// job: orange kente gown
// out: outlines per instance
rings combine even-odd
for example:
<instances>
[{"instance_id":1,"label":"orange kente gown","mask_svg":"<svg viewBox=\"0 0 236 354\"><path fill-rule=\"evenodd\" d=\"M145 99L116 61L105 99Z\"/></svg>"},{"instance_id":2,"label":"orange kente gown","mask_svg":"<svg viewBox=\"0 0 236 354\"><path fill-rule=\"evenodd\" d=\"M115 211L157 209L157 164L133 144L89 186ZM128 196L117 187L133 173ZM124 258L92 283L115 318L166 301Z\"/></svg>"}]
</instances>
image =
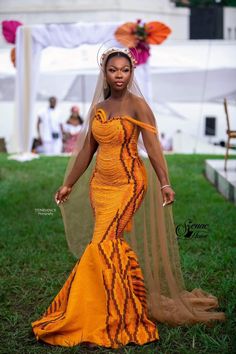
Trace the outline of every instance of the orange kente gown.
<instances>
[{"instance_id":1,"label":"orange kente gown","mask_svg":"<svg viewBox=\"0 0 236 354\"><path fill-rule=\"evenodd\" d=\"M130 231L133 216L142 203L147 187L147 178L145 169L142 161L138 155L137 144L140 126L154 132L155 128L126 115L112 118L107 120L105 113L102 109L98 109L92 123L92 133L99 145L96 160L96 164L90 180L90 198L95 220L93 236L82 256L77 262L65 283L47 310L40 319L32 322L32 328L36 338L50 344L68 347L78 345L84 342L90 342L101 346L115 348L131 343L141 345L159 339L158 331L154 323L147 317L146 291L143 275L136 255L124 238L124 231Z\"/></svg>"}]
</instances>

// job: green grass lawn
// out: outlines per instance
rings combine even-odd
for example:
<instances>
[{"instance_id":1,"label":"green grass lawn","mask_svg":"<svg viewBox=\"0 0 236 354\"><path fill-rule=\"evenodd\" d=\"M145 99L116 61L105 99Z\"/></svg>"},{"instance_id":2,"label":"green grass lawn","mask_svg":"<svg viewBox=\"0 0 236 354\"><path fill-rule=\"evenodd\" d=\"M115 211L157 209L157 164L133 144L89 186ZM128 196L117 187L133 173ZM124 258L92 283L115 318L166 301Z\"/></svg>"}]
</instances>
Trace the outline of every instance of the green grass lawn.
<instances>
[{"instance_id":1,"label":"green grass lawn","mask_svg":"<svg viewBox=\"0 0 236 354\"><path fill-rule=\"evenodd\" d=\"M80 346L72 348L53 347L37 342L31 332L31 322L39 318L61 288L73 267L76 260L68 250L64 234L64 230L60 212L53 200L54 193L61 184L68 158L62 157L43 157L38 160L22 163L7 160L6 154L0 154L0 246L1 298L0 323L1 329L0 352L5 354L44 353L87 353L91 351ZM176 194L176 202L173 208L176 224L184 223L188 218L197 223L209 224L208 237L196 239L183 239L179 241L183 270L187 288L199 287L216 295L219 299L221 310L226 311L227 321L223 323L218 323L213 327L208 327L202 324L172 328L158 323L160 338L159 344L147 345L143 347L127 347L119 350L97 349L90 352L103 353L146 353L186 354L195 353L236 353L236 348L233 349L233 337L236 331L233 316L235 305L235 255L236 221L236 208L230 202L226 201L204 177L204 160L212 157L203 155L167 155L171 178ZM37 209L51 209L51 215L40 215Z\"/></svg>"}]
</instances>

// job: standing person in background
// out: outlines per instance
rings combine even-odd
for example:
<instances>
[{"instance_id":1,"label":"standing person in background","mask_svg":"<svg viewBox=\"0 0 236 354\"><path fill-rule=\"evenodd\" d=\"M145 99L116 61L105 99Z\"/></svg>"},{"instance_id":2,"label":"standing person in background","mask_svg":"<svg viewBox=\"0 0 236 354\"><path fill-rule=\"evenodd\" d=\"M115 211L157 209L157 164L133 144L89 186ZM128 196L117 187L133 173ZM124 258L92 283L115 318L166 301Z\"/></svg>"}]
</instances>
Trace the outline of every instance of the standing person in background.
<instances>
[{"instance_id":1,"label":"standing person in background","mask_svg":"<svg viewBox=\"0 0 236 354\"><path fill-rule=\"evenodd\" d=\"M171 151L172 149L172 140L171 138L167 138L165 134L165 133L162 132L160 136L160 140L161 146L164 151Z\"/></svg>"},{"instance_id":2,"label":"standing person in background","mask_svg":"<svg viewBox=\"0 0 236 354\"><path fill-rule=\"evenodd\" d=\"M49 107L41 111L38 116L37 126L37 130L39 138L41 142L42 146L41 152L45 154L60 154L62 151L62 122L60 118L60 114L57 107L57 101L56 97L49 97Z\"/></svg>"},{"instance_id":3,"label":"standing person in background","mask_svg":"<svg viewBox=\"0 0 236 354\"><path fill-rule=\"evenodd\" d=\"M79 109L76 105L71 108L71 114L68 120L62 125L63 137L63 152L70 153L73 151L76 142L80 132L83 124L83 120L79 114Z\"/></svg>"}]
</instances>

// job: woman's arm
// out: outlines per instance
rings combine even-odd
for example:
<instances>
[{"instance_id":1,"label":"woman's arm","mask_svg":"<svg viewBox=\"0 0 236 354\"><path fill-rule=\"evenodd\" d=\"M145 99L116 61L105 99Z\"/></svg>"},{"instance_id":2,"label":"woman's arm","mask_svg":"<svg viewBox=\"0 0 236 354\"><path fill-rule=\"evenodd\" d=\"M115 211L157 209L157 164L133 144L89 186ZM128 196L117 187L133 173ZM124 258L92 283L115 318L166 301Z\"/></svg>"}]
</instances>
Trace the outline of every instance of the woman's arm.
<instances>
[{"instance_id":1,"label":"woman's arm","mask_svg":"<svg viewBox=\"0 0 236 354\"><path fill-rule=\"evenodd\" d=\"M93 156L97 149L98 145L97 141L94 138L92 132L91 133L87 135L82 149L81 150L78 154L75 161L71 171L65 181L64 186L67 186L71 188L82 175L88 167L93 157Z\"/></svg>"},{"instance_id":2,"label":"woman's arm","mask_svg":"<svg viewBox=\"0 0 236 354\"><path fill-rule=\"evenodd\" d=\"M82 148L78 154L76 158L72 168L64 183L62 187L61 186L55 195L55 202L58 204L65 202L68 198L73 186L76 182L82 175L85 171L89 165L98 146L98 144L93 135L91 129L91 125L90 123L89 131L86 137Z\"/></svg>"},{"instance_id":3,"label":"woman's arm","mask_svg":"<svg viewBox=\"0 0 236 354\"><path fill-rule=\"evenodd\" d=\"M40 125L42 121L40 117L41 116L38 116L37 123L37 129L38 137L41 143L42 143L42 139L40 131Z\"/></svg>"},{"instance_id":4,"label":"woman's arm","mask_svg":"<svg viewBox=\"0 0 236 354\"><path fill-rule=\"evenodd\" d=\"M141 128L142 138L150 161L160 182L161 188L163 187L165 188L161 189L163 197L163 201L167 204L174 202L174 192L171 187L168 173L168 169L164 155L162 149L158 136L158 132L154 133L145 129L146 128ZM156 127L156 123L154 115L152 111L146 102L142 99L138 97L136 106L137 108L136 115L140 121L145 123Z\"/></svg>"}]
</instances>

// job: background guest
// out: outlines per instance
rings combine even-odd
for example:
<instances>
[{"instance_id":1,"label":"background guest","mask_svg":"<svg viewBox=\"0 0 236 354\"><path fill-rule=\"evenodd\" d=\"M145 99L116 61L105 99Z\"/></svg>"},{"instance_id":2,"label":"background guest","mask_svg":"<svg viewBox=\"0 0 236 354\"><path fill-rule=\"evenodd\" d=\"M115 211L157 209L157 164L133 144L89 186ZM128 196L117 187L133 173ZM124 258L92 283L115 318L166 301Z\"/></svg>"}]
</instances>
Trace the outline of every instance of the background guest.
<instances>
[{"instance_id":1,"label":"background guest","mask_svg":"<svg viewBox=\"0 0 236 354\"><path fill-rule=\"evenodd\" d=\"M171 151L172 149L172 140L171 138L167 138L165 134L165 133L162 132L160 138L161 145L163 150L166 151Z\"/></svg>"},{"instance_id":2,"label":"background guest","mask_svg":"<svg viewBox=\"0 0 236 354\"><path fill-rule=\"evenodd\" d=\"M49 97L49 107L40 112L38 116L37 129L39 140L42 145L38 151L47 154L60 154L62 151L62 122L60 118L60 113L57 107L57 101L56 97Z\"/></svg>"},{"instance_id":3,"label":"background guest","mask_svg":"<svg viewBox=\"0 0 236 354\"><path fill-rule=\"evenodd\" d=\"M71 114L67 122L62 125L63 135L63 152L65 152L69 153L73 151L75 144L82 127L83 121L83 120L79 114L79 109L76 105L71 108Z\"/></svg>"}]
</instances>

